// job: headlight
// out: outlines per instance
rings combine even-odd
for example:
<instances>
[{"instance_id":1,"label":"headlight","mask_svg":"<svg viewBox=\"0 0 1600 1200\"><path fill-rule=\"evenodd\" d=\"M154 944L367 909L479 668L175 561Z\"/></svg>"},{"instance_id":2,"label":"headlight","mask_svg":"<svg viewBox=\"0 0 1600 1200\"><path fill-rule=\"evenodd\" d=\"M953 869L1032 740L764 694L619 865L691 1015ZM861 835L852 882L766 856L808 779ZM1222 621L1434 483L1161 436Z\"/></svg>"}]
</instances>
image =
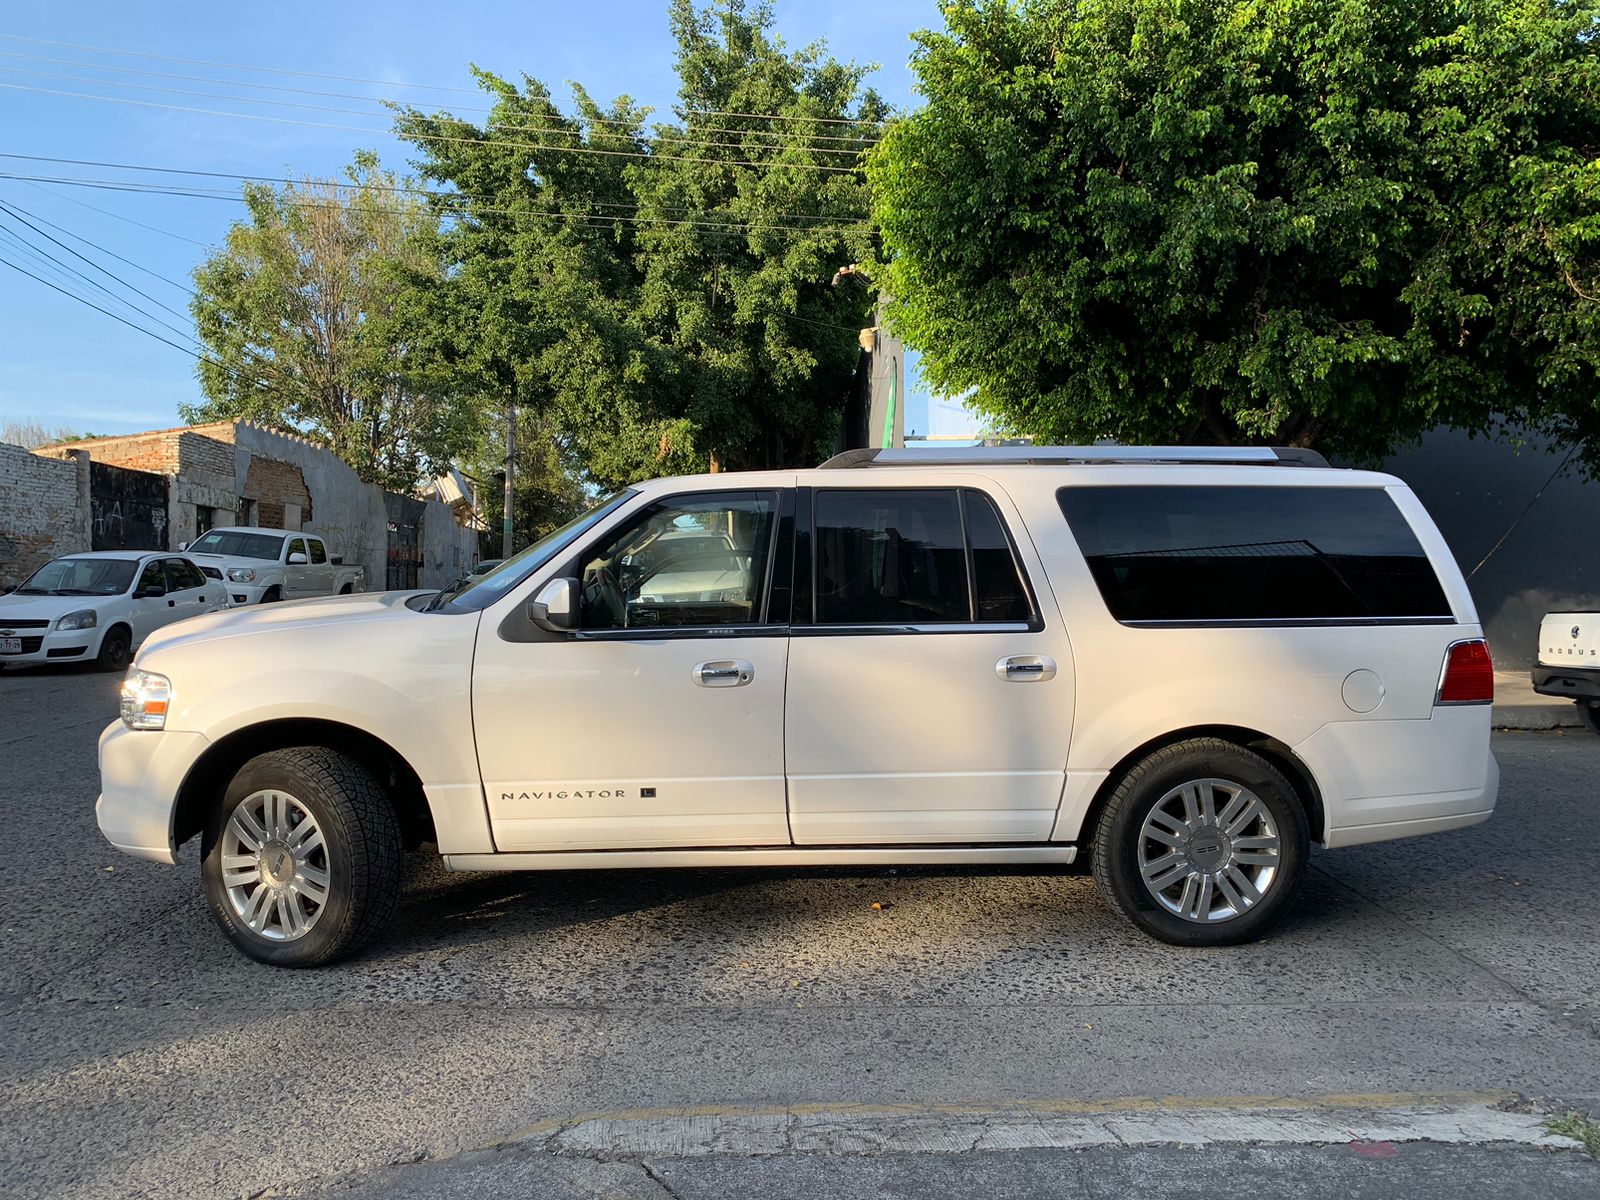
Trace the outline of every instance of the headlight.
<instances>
[{"instance_id":1,"label":"headlight","mask_svg":"<svg viewBox=\"0 0 1600 1200\"><path fill-rule=\"evenodd\" d=\"M229 580L235 582L250 583L256 579L256 572L249 568L228 568L226 573Z\"/></svg>"},{"instance_id":2,"label":"headlight","mask_svg":"<svg viewBox=\"0 0 1600 1200\"><path fill-rule=\"evenodd\" d=\"M120 709L122 720L131 730L163 730L171 696L171 684L167 677L132 667L123 682L120 698Z\"/></svg>"},{"instance_id":3,"label":"headlight","mask_svg":"<svg viewBox=\"0 0 1600 1200\"><path fill-rule=\"evenodd\" d=\"M97 624L97 613L89 608L69 613L58 619L54 628L59 631L77 630L94 628Z\"/></svg>"}]
</instances>

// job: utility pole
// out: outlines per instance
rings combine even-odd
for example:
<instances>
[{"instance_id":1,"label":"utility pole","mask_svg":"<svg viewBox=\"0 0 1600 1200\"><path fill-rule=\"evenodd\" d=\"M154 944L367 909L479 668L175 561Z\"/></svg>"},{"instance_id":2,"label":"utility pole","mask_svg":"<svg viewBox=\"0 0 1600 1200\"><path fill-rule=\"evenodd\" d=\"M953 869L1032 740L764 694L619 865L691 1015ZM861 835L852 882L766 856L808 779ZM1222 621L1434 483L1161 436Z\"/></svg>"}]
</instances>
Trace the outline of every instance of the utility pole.
<instances>
[{"instance_id":1,"label":"utility pole","mask_svg":"<svg viewBox=\"0 0 1600 1200\"><path fill-rule=\"evenodd\" d=\"M506 453L504 468L504 499L501 556L508 559L513 553L513 542L514 520L513 514L515 442L516 436L516 408L514 398L506 407L506 431L505 435Z\"/></svg>"}]
</instances>

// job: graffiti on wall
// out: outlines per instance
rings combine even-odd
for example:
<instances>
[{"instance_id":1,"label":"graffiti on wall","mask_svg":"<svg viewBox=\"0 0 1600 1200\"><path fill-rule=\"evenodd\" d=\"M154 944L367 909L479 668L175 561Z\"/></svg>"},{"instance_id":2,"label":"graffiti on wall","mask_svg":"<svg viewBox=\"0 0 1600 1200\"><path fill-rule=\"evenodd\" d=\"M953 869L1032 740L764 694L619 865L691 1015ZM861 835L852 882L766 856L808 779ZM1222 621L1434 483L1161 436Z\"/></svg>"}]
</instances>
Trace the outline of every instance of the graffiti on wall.
<instances>
[{"instance_id":1,"label":"graffiti on wall","mask_svg":"<svg viewBox=\"0 0 1600 1200\"><path fill-rule=\"evenodd\" d=\"M90 483L91 550L147 549L165 550L169 548L167 523L168 501L168 479L163 476L91 461Z\"/></svg>"}]
</instances>

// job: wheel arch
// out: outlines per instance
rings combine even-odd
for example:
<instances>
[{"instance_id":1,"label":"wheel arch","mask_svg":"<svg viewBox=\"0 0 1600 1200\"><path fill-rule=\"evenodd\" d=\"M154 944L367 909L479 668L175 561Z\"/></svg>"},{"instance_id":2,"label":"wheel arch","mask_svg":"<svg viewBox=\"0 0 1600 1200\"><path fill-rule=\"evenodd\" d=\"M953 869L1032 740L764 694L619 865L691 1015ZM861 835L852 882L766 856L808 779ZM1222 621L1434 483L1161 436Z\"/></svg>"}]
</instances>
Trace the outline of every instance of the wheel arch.
<instances>
[{"instance_id":1,"label":"wheel arch","mask_svg":"<svg viewBox=\"0 0 1600 1200\"><path fill-rule=\"evenodd\" d=\"M1140 760L1168 746L1198 738L1215 738L1233 743L1258 754L1283 773L1293 787L1305 811L1311 840L1318 843L1323 842L1326 816L1321 790L1309 768L1286 743L1260 731L1237 725L1201 725L1174 730L1150 739L1132 749L1115 764L1096 790L1079 827L1077 841L1086 845L1097 826L1102 812L1125 774Z\"/></svg>"},{"instance_id":2,"label":"wheel arch","mask_svg":"<svg viewBox=\"0 0 1600 1200\"><path fill-rule=\"evenodd\" d=\"M435 838L433 816L419 775L403 754L374 734L342 722L319 718L286 718L251 724L212 743L190 768L179 788L173 810L171 844L175 848L203 831L208 812L243 764L261 753L296 746L318 746L344 753L362 764L390 796L408 849Z\"/></svg>"}]
</instances>

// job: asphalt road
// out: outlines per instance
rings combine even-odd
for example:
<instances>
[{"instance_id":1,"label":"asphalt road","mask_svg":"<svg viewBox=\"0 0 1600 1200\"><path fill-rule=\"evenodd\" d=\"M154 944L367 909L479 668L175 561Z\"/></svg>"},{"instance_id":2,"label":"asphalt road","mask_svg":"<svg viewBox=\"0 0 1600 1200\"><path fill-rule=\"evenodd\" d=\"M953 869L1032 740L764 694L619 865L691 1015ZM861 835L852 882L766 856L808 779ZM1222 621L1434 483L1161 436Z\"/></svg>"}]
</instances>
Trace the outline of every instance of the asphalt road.
<instances>
[{"instance_id":1,"label":"asphalt road","mask_svg":"<svg viewBox=\"0 0 1600 1200\"><path fill-rule=\"evenodd\" d=\"M628 1196L926 1194L936 1178L950 1194L1076 1196L1183 1180L1302 1177L1345 1195L1396 1195L1395 1164L1414 1164L1410 1194L1461 1194L1461 1180L1493 1178L1506 1194L1600 1194L1600 1165L1574 1153L1503 1147L1417 1147L1380 1161L1331 1147L1097 1150L757 1158L729 1151L659 1163L558 1158L516 1133L586 1113L854 1104L912 1109L1143 1097L1326 1097L1356 1094L1506 1092L1543 1109L1600 1108L1600 944L1595 927L1600 863L1600 739L1580 732L1500 735L1501 811L1484 827L1427 839L1318 854L1295 914L1266 942L1227 951L1182 950L1154 944L1111 915L1081 875L924 871L696 871L451 875L419 855L393 932L357 961L318 973L271 971L237 956L211 925L200 895L195 847L175 869L119 857L94 829L95 737L114 712L116 679L71 670L0 673L0 1190L8 1197L213 1196L265 1194Z\"/></svg>"}]
</instances>

